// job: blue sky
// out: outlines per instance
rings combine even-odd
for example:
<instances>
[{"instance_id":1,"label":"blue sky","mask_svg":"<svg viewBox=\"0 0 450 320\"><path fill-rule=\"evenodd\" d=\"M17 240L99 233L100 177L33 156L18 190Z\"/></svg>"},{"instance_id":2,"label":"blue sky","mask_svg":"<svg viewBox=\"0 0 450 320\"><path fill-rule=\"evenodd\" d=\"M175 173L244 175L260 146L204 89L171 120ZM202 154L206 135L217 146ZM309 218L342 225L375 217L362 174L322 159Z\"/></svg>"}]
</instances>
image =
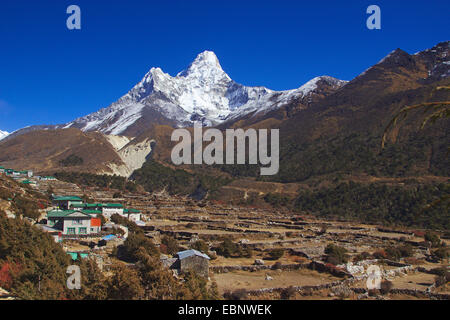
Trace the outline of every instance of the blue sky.
<instances>
[{"instance_id":1,"label":"blue sky","mask_svg":"<svg viewBox=\"0 0 450 320\"><path fill-rule=\"evenodd\" d=\"M328 75L347 80L352 79L396 48L412 53L432 47L439 42L449 40L449 1L373 0L369 1L231 0L224 1L204 0L137 1L101 0L0 0L0 130L12 131L28 125L64 123L107 106L131 89L152 66L159 67L173 75L186 68L199 52L210 49L217 54L224 70L236 81L246 85L261 85L277 90L294 89L317 75ZM82 13L82 30L71 31L66 28L66 8L72 4L79 5ZM381 7L382 30L367 30L366 25L366 8L373 3Z\"/></svg>"}]
</instances>

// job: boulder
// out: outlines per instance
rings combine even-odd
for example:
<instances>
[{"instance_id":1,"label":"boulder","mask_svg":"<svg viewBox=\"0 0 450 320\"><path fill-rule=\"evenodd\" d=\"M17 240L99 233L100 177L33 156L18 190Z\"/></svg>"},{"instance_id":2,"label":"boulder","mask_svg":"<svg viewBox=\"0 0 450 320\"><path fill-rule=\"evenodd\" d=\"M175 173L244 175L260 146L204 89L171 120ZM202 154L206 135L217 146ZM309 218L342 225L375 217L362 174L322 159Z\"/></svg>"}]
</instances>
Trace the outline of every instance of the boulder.
<instances>
[{"instance_id":1,"label":"boulder","mask_svg":"<svg viewBox=\"0 0 450 320\"><path fill-rule=\"evenodd\" d=\"M255 259L254 264L257 265L265 265L265 262L261 259Z\"/></svg>"}]
</instances>

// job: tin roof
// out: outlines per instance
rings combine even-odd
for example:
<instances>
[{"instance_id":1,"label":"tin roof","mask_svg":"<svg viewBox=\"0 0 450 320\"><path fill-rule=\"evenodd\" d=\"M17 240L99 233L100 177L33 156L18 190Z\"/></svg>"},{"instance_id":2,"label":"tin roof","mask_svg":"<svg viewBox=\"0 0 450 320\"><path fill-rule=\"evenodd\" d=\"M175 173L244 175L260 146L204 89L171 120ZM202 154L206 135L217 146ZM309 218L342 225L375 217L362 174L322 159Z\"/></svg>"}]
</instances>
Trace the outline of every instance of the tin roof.
<instances>
[{"instance_id":1,"label":"tin roof","mask_svg":"<svg viewBox=\"0 0 450 320\"><path fill-rule=\"evenodd\" d=\"M97 210L93 210L88 209L84 210L81 210L82 213L89 214L102 214L102 211Z\"/></svg>"},{"instance_id":2,"label":"tin roof","mask_svg":"<svg viewBox=\"0 0 450 320\"><path fill-rule=\"evenodd\" d=\"M39 228L45 232L53 233L57 233L61 232L61 231L50 227L46 225L40 224L35 224L35 226Z\"/></svg>"},{"instance_id":3,"label":"tin roof","mask_svg":"<svg viewBox=\"0 0 450 320\"><path fill-rule=\"evenodd\" d=\"M52 210L47 213L47 217L49 218L54 217L64 217L70 214L76 212L73 210Z\"/></svg>"},{"instance_id":4,"label":"tin roof","mask_svg":"<svg viewBox=\"0 0 450 320\"><path fill-rule=\"evenodd\" d=\"M108 241L116 238L117 237L113 234L112 234L105 236L101 239L104 240Z\"/></svg>"},{"instance_id":5,"label":"tin roof","mask_svg":"<svg viewBox=\"0 0 450 320\"><path fill-rule=\"evenodd\" d=\"M202 253L196 250L192 249L189 250L181 251L176 254L179 258L181 260L194 255L202 257L206 259L210 260L210 257L205 254Z\"/></svg>"},{"instance_id":6,"label":"tin roof","mask_svg":"<svg viewBox=\"0 0 450 320\"><path fill-rule=\"evenodd\" d=\"M123 208L123 205L122 204L112 203L106 203L108 204L103 204L103 207L112 208Z\"/></svg>"},{"instance_id":7,"label":"tin roof","mask_svg":"<svg viewBox=\"0 0 450 320\"><path fill-rule=\"evenodd\" d=\"M83 201L80 197L74 196L61 196L57 197L53 197L55 198L52 200L59 201Z\"/></svg>"},{"instance_id":8,"label":"tin roof","mask_svg":"<svg viewBox=\"0 0 450 320\"><path fill-rule=\"evenodd\" d=\"M131 209L124 209L124 213L138 213L142 212L140 210L129 208Z\"/></svg>"},{"instance_id":9,"label":"tin roof","mask_svg":"<svg viewBox=\"0 0 450 320\"><path fill-rule=\"evenodd\" d=\"M90 208L95 207L101 207L104 205L100 203L94 203L92 204L85 204L86 207L92 207Z\"/></svg>"},{"instance_id":10,"label":"tin roof","mask_svg":"<svg viewBox=\"0 0 450 320\"><path fill-rule=\"evenodd\" d=\"M85 206L85 204L81 203L75 203L71 204L71 207L78 208L84 208Z\"/></svg>"},{"instance_id":11,"label":"tin roof","mask_svg":"<svg viewBox=\"0 0 450 320\"><path fill-rule=\"evenodd\" d=\"M84 213L79 211L71 210L52 210L47 213L47 218L61 218L66 217L70 215L75 213L79 215L81 215L80 214L90 218L89 214Z\"/></svg>"}]
</instances>

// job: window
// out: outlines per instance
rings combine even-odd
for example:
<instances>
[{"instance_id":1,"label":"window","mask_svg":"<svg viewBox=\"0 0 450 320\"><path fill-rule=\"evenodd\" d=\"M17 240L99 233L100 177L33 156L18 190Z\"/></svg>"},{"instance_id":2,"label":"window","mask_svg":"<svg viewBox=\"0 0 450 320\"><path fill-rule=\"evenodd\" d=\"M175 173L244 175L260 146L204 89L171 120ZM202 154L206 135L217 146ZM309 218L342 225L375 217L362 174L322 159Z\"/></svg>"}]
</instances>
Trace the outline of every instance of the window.
<instances>
[{"instance_id":1,"label":"window","mask_svg":"<svg viewBox=\"0 0 450 320\"><path fill-rule=\"evenodd\" d=\"M87 228L86 227L83 227L79 228L79 234L87 234Z\"/></svg>"},{"instance_id":2,"label":"window","mask_svg":"<svg viewBox=\"0 0 450 320\"><path fill-rule=\"evenodd\" d=\"M76 219L72 220L72 225L82 225L83 224L81 219Z\"/></svg>"},{"instance_id":3,"label":"window","mask_svg":"<svg viewBox=\"0 0 450 320\"><path fill-rule=\"evenodd\" d=\"M67 234L71 235L75 234L75 228L67 228Z\"/></svg>"}]
</instances>

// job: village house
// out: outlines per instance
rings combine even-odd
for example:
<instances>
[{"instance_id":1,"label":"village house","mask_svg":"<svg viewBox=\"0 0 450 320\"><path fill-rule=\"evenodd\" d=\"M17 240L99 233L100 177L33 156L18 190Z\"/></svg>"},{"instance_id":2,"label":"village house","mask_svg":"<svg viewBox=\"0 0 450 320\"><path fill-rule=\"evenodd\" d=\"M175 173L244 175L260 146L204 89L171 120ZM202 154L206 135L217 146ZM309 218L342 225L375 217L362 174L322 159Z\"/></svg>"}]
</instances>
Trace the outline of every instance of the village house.
<instances>
[{"instance_id":1,"label":"village house","mask_svg":"<svg viewBox=\"0 0 450 320\"><path fill-rule=\"evenodd\" d=\"M11 171L10 172L13 177L19 177L21 175L19 171L13 170Z\"/></svg>"},{"instance_id":2,"label":"village house","mask_svg":"<svg viewBox=\"0 0 450 320\"><path fill-rule=\"evenodd\" d=\"M32 170L28 170L18 171L10 168L6 168L2 166L0 166L0 174L4 174L7 176L9 176L15 178L23 177L25 178L29 178L33 177L33 172Z\"/></svg>"},{"instance_id":3,"label":"village house","mask_svg":"<svg viewBox=\"0 0 450 320\"><path fill-rule=\"evenodd\" d=\"M137 222L141 220L141 213L139 210L130 208L131 209L124 209L123 214L123 216L129 219L130 221Z\"/></svg>"},{"instance_id":4,"label":"village house","mask_svg":"<svg viewBox=\"0 0 450 320\"><path fill-rule=\"evenodd\" d=\"M70 207L68 208L69 210L80 211L84 210L86 208L86 204L82 203L71 203Z\"/></svg>"},{"instance_id":5,"label":"village house","mask_svg":"<svg viewBox=\"0 0 450 320\"><path fill-rule=\"evenodd\" d=\"M28 177L29 178L33 177L33 171L29 170L25 170L21 171L16 171L18 176Z\"/></svg>"},{"instance_id":6,"label":"village house","mask_svg":"<svg viewBox=\"0 0 450 320\"><path fill-rule=\"evenodd\" d=\"M83 212L72 210L55 210L47 213L47 226L62 231L63 236L80 236L94 234L98 234L101 230L101 219L96 217L92 217L90 214Z\"/></svg>"},{"instance_id":7,"label":"village house","mask_svg":"<svg viewBox=\"0 0 450 320\"><path fill-rule=\"evenodd\" d=\"M84 212L91 214L95 214L99 215L101 214L107 218L110 219L112 215L117 214L130 220L134 222L139 222L141 219L141 211L132 208L128 209L123 207L123 205L119 204L109 204L95 203L91 204L83 203L71 203L69 209L72 210Z\"/></svg>"},{"instance_id":8,"label":"village house","mask_svg":"<svg viewBox=\"0 0 450 320\"><path fill-rule=\"evenodd\" d=\"M74 204L82 204L83 202L84 201L80 198L76 196L55 196L57 197L53 197L53 205L57 207L62 210L68 210Z\"/></svg>"},{"instance_id":9,"label":"village house","mask_svg":"<svg viewBox=\"0 0 450 320\"><path fill-rule=\"evenodd\" d=\"M114 204L110 203L108 204L103 204L102 207L102 213L106 218L110 219L112 215L117 214L123 216L124 210L124 208L122 204Z\"/></svg>"},{"instance_id":10,"label":"village house","mask_svg":"<svg viewBox=\"0 0 450 320\"><path fill-rule=\"evenodd\" d=\"M209 273L209 263L210 257L194 249L189 250L181 251L176 254L175 257L177 259L173 265L169 268L179 270L177 271L181 273L189 271L193 271L201 276L208 277Z\"/></svg>"},{"instance_id":11,"label":"village house","mask_svg":"<svg viewBox=\"0 0 450 320\"><path fill-rule=\"evenodd\" d=\"M36 182L28 179L21 181L22 184L30 185L32 186L36 186L37 184Z\"/></svg>"},{"instance_id":12,"label":"village house","mask_svg":"<svg viewBox=\"0 0 450 320\"><path fill-rule=\"evenodd\" d=\"M46 176L42 177L39 177L39 180L44 181L56 181L57 179L55 177L51 176Z\"/></svg>"}]
</instances>

